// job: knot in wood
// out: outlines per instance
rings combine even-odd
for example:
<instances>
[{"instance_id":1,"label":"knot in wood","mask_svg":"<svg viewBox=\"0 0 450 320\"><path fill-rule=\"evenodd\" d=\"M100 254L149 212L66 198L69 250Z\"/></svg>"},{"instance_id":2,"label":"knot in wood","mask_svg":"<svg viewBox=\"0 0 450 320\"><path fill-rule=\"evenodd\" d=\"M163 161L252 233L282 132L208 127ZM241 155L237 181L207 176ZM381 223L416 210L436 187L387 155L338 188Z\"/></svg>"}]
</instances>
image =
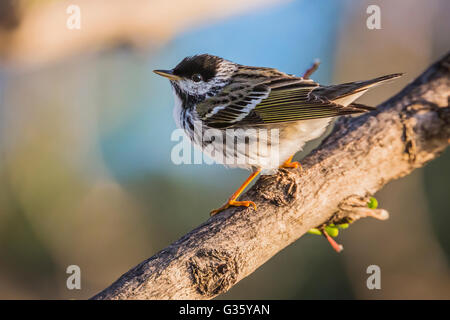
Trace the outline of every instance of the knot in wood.
<instances>
[{"instance_id":1,"label":"knot in wood","mask_svg":"<svg viewBox=\"0 0 450 320\"><path fill-rule=\"evenodd\" d=\"M258 185L256 185L256 191L265 199L278 206L287 205L296 199L298 195L298 189L297 174L287 169L279 169L278 174L271 176L262 176L259 181Z\"/></svg>"},{"instance_id":2,"label":"knot in wood","mask_svg":"<svg viewBox=\"0 0 450 320\"><path fill-rule=\"evenodd\" d=\"M203 295L207 297L212 297L225 292L236 283L238 274L238 268L236 259L226 251L221 251L214 249L199 249L196 253L188 262L194 284L198 291Z\"/></svg>"}]
</instances>

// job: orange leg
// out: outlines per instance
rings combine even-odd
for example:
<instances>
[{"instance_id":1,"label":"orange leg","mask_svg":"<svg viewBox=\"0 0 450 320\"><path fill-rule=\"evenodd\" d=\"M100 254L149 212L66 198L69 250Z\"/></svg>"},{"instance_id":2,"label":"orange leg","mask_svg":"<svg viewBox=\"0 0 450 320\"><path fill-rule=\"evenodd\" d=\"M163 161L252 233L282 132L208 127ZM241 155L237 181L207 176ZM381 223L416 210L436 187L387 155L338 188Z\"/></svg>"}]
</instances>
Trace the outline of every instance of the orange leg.
<instances>
[{"instance_id":1,"label":"orange leg","mask_svg":"<svg viewBox=\"0 0 450 320\"><path fill-rule=\"evenodd\" d=\"M292 162L292 160L295 154L294 154L281 165L281 168L298 168L302 169L300 163L295 161L296 162Z\"/></svg>"},{"instance_id":2,"label":"orange leg","mask_svg":"<svg viewBox=\"0 0 450 320\"><path fill-rule=\"evenodd\" d=\"M256 211L257 208L255 203L251 201L235 201L250 183L261 171L262 170L258 170L254 172L253 172L228 200L226 204L219 208L211 211L210 214L212 216L230 207L231 206L243 206L248 207L252 205Z\"/></svg>"}]
</instances>

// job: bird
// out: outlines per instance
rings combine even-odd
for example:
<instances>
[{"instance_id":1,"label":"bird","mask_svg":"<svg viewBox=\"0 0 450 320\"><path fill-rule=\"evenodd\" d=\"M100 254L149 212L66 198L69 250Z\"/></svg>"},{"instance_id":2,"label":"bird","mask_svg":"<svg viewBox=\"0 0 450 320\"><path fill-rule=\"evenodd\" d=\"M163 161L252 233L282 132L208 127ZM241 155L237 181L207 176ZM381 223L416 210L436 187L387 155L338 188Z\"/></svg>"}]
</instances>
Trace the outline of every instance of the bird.
<instances>
[{"instance_id":1,"label":"bird","mask_svg":"<svg viewBox=\"0 0 450 320\"><path fill-rule=\"evenodd\" d=\"M389 74L369 80L351 82L334 85L321 85L305 76L301 77L282 72L274 68L242 65L211 54L200 54L186 57L171 70L154 70L155 73L169 79L173 90L175 102L173 116L178 127L182 128L191 141L216 162L229 166L251 170L251 174L221 207L210 212L212 216L230 207L252 207L256 210L256 204L251 201L239 201L238 198L248 185L260 174L272 174L281 168L302 168L298 162L292 161L295 154L303 148L306 142L318 138L324 134L332 119L339 116L369 112L376 108L353 102L371 88L388 81L400 77L401 73Z\"/></svg>"}]
</instances>

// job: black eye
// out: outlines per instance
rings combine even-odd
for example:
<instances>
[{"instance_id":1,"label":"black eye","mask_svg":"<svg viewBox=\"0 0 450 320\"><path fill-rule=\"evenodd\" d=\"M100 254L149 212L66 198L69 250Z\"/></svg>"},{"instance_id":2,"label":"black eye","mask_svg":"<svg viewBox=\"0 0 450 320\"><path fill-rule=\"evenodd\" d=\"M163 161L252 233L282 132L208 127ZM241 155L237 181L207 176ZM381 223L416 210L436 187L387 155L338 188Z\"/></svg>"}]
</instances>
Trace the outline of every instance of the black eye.
<instances>
[{"instance_id":1,"label":"black eye","mask_svg":"<svg viewBox=\"0 0 450 320\"><path fill-rule=\"evenodd\" d=\"M195 74L191 77L192 81L196 82L200 82L202 79L201 75L199 74Z\"/></svg>"}]
</instances>

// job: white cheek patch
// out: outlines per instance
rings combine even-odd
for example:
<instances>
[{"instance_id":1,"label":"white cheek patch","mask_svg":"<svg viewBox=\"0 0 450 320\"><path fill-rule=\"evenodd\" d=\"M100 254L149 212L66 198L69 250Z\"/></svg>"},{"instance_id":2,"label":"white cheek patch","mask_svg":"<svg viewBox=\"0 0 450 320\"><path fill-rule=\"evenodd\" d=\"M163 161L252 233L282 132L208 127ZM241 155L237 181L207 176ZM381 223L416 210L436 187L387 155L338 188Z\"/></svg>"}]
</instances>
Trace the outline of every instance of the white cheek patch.
<instances>
[{"instance_id":1,"label":"white cheek patch","mask_svg":"<svg viewBox=\"0 0 450 320\"><path fill-rule=\"evenodd\" d=\"M212 84L202 81L198 82L194 82L191 80L181 80L177 82L177 83L181 90L190 94L191 95L204 95L209 92L211 87L212 87Z\"/></svg>"}]
</instances>

